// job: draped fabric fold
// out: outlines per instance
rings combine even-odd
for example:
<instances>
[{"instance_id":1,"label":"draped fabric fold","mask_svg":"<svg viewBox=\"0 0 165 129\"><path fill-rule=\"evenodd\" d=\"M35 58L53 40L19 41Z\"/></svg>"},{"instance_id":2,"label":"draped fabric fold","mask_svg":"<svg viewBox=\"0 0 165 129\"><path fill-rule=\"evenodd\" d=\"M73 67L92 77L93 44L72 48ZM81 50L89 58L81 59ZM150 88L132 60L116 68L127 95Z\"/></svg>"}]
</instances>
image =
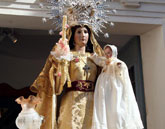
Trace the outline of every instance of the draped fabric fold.
<instances>
[{"instance_id":1,"label":"draped fabric fold","mask_svg":"<svg viewBox=\"0 0 165 129\"><path fill-rule=\"evenodd\" d=\"M68 65L66 61L59 61L55 59L50 55L47 60L45 65L43 69L39 75L30 88L33 92L37 93L37 96L41 97L42 101L41 103L37 105L36 110L39 114L44 116L44 121L41 127L41 129L56 129L57 126L56 121L56 95L58 95L62 92L63 88L64 85L66 81ZM61 76L57 76L56 74L57 72L61 72Z\"/></svg>"}]
</instances>

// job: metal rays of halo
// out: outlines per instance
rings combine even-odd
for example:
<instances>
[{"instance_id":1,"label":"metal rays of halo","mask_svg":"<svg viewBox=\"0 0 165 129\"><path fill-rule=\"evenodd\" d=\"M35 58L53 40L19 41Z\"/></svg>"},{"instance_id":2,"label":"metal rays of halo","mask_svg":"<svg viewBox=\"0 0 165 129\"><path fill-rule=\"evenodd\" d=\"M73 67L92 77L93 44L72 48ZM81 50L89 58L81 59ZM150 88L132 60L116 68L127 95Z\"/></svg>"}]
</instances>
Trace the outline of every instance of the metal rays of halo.
<instances>
[{"instance_id":1,"label":"metal rays of halo","mask_svg":"<svg viewBox=\"0 0 165 129\"><path fill-rule=\"evenodd\" d=\"M40 7L43 8L47 8L49 11L49 18L42 18L43 23L44 22L48 22L46 21L51 20L54 27L53 29L49 30L49 34L53 34L55 32L53 31L61 30L62 26L62 21L63 15L67 15L68 19L68 23L70 26L80 24L86 24L90 26L95 34L98 36L98 32L99 32L103 33L101 29L103 28L107 28L104 25L104 24L109 22L110 20L110 15L108 14L116 14L116 10L115 9L109 10L105 9L109 6L106 4L106 0L45 0L47 1L47 5L40 3ZM104 33L105 37L109 37L108 33ZM110 26L114 26L114 23L112 22L111 21Z\"/></svg>"}]
</instances>

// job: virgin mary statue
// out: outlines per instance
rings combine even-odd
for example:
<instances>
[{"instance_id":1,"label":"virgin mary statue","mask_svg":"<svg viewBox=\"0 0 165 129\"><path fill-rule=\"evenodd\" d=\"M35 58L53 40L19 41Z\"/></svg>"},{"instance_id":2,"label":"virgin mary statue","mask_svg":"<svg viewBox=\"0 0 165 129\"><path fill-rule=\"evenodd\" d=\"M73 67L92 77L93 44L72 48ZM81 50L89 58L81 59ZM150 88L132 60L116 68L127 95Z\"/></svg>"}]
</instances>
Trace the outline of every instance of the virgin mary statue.
<instances>
[{"instance_id":1,"label":"virgin mary statue","mask_svg":"<svg viewBox=\"0 0 165 129\"><path fill-rule=\"evenodd\" d=\"M63 14L67 15L68 19L69 28L67 28L66 33L67 40L60 40L53 48L51 52L46 61L45 65L43 69L34 82L30 87L31 91L35 92L42 99L42 103L37 105L36 110L40 115L44 116L45 119L40 129L90 129L92 125L93 103L93 96L95 84L97 77L99 71L97 65L90 59L91 53L96 53L101 56L103 55L103 50L97 42L93 34L96 33L100 30L101 26L105 21L100 17L103 15L99 15L101 11L104 12L104 10L100 10L101 3L97 2L97 3L93 0L87 1L89 0L78 0L76 1L70 0L70 4L66 1L52 1L52 7L57 3L66 7L62 9ZM58 49L58 45L62 45L61 46L61 52L67 50L64 42L68 42L70 50L69 53L73 57L69 60L65 60L63 53L57 53L57 51L60 52ZM64 88L66 91L62 97L61 104L57 106L56 96L61 94L63 91ZM60 107L59 112L57 118L57 112L56 107ZM53 16L55 20L58 15L54 14ZM62 23L58 23L57 26L61 24ZM51 54L54 52L55 54Z\"/></svg>"}]
</instances>

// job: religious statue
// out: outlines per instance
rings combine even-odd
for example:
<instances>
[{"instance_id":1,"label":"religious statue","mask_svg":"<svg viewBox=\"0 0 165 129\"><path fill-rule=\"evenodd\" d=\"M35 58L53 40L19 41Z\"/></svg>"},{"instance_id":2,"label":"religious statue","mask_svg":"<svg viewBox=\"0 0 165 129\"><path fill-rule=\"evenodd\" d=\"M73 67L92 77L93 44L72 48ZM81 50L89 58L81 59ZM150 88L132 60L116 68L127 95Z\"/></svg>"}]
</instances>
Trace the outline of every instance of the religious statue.
<instances>
[{"instance_id":1,"label":"religious statue","mask_svg":"<svg viewBox=\"0 0 165 129\"><path fill-rule=\"evenodd\" d=\"M36 109L39 114L44 116L45 120L42 125L40 129L90 129L92 124L93 104L93 98L95 83L99 72L98 67L90 58L92 55L92 53L96 53L101 56L103 55L103 50L95 39L94 34L98 35L98 32L102 32L101 28L105 28L104 23L107 23L107 10L103 9L105 5L106 7L105 1L99 0L62 0L56 1L52 0L48 0L49 3L48 8L51 9L51 14L49 18L43 18L44 23L47 19L52 20L55 26L55 30L62 28L62 38L56 43L46 61L45 65L43 69L30 88L33 92L37 93L38 97L42 98L42 102L37 105ZM57 95L60 95L66 88L66 93L62 97L58 119L57 116L57 99ZM66 26L66 16L69 27ZM40 4L41 7L44 8L44 4ZM53 33L53 29L48 32Z\"/></svg>"}]
</instances>

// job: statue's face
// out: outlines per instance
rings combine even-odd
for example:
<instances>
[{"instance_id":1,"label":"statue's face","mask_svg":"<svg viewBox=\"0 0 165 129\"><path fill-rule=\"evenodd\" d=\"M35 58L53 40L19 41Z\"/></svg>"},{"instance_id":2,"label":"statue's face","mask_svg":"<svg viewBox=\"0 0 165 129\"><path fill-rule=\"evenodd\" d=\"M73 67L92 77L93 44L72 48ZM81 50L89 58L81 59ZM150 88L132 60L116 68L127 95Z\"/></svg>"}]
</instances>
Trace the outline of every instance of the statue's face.
<instances>
[{"instance_id":1,"label":"statue's face","mask_svg":"<svg viewBox=\"0 0 165 129\"><path fill-rule=\"evenodd\" d=\"M104 51L106 58L110 58L112 55L112 49L110 47L106 47L104 50Z\"/></svg>"},{"instance_id":2,"label":"statue's face","mask_svg":"<svg viewBox=\"0 0 165 129\"><path fill-rule=\"evenodd\" d=\"M81 47L86 46L88 42L89 37L89 33L86 27L81 27L77 28L75 32L74 39L75 45L77 45Z\"/></svg>"}]
</instances>

